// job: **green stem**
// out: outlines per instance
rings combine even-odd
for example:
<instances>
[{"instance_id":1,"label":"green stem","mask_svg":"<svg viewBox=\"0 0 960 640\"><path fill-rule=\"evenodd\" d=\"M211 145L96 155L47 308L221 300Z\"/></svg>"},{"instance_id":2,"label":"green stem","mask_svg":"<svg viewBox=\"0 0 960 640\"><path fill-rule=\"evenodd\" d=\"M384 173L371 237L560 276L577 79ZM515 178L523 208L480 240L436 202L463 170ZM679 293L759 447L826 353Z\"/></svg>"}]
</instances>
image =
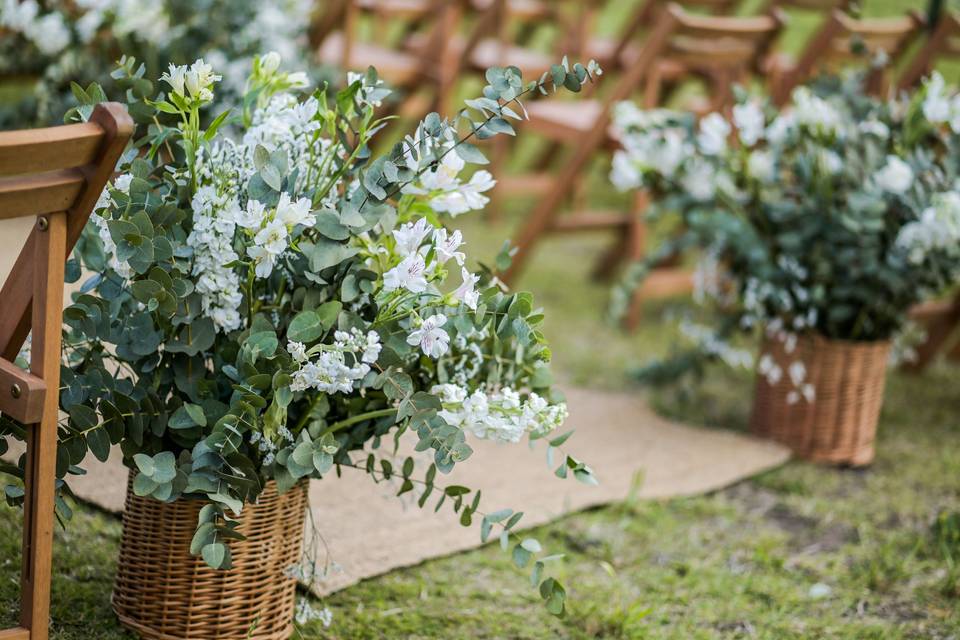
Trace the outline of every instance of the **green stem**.
<instances>
[{"instance_id":1,"label":"green stem","mask_svg":"<svg viewBox=\"0 0 960 640\"><path fill-rule=\"evenodd\" d=\"M333 433L358 423L390 415L396 413L397 409L392 407L355 415L332 424L325 429L324 433Z\"/></svg>"}]
</instances>

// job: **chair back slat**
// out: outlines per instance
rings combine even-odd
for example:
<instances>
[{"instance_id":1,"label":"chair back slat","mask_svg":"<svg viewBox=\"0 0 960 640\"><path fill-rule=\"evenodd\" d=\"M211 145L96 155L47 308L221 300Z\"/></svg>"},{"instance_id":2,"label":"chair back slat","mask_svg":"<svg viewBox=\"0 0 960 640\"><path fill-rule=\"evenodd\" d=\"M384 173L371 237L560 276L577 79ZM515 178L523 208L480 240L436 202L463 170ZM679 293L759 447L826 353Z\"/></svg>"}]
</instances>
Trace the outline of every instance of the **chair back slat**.
<instances>
[{"instance_id":1,"label":"chair back slat","mask_svg":"<svg viewBox=\"0 0 960 640\"><path fill-rule=\"evenodd\" d=\"M79 169L63 169L31 175L0 178L0 220L65 211L76 201L85 184L85 177Z\"/></svg>"},{"instance_id":2,"label":"chair back slat","mask_svg":"<svg viewBox=\"0 0 960 640\"><path fill-rule=\"evenodd\" d=\"M930 73L936 60L942 58L960 58L960 15L953 13L944 13L939 19L935 27L904 70L897 83L899 89L908 89L918 84L922 77Z\"/></svg>"},{"instance_id":3,"label":"chair back slat","mask_svg":"<svg viewBox=\"0 0 960 640\"><path fill-rule=\"evenodd\" d=\"M0 176L9 176L76 167L90 163L95 157L96 152L103 139L103 129L93 122L79 124L8 132L0 132Z\"/></svg>"}]
</instances>

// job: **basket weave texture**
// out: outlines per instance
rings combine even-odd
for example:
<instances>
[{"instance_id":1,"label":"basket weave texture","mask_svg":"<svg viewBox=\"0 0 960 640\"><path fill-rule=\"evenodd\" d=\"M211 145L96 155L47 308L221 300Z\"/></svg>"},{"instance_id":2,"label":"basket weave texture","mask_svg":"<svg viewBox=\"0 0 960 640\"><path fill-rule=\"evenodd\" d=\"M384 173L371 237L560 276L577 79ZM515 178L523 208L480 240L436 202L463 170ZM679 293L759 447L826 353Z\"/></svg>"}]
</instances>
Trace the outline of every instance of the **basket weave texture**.
<instances>
[{"instance_id":1,"label":"basket weave texture","mask_svg":"<svg viewBox=\"0 0 960 640\"><path fill-rule=\"evenodd\" d=\"M229 541L233 568L229 570L213 570L202 559L191 555L189 549L204 500L179 500L169 504L133 494L131 473L127 494L120 553L112 603L121 623L141 637L150 640L286 640L292 632L296 580L284 572L300 560L307 503L307 484L304 480L282 495L277 494L275 482L270 481L256 503L244 505L238 529L247 539Z\"/></svg>"},{"instance_id":2,"label":"basket weave texture","mask_svg":"<svg viewBox=\"0 0 960 640\"><path fill-rule=\"evenodd\" d=\"M792 353L786 353L784 344L774 339L766 339L761 352L770 355L783 372L781 379L772 386L762 374L757 374L751 425L753 433L785 444L797 455L808 460L856 466L869 464L874 459L874 444L878 419L883 401L887 362L890 346L889 340L863 343L831 340L818 336L800 336ZM792 403L787 398L796 390L788 374L788 367L799 360L806 368L805 382L814 385L815 397L811 403L802 398Z\"/></svg>"}]
</instances>

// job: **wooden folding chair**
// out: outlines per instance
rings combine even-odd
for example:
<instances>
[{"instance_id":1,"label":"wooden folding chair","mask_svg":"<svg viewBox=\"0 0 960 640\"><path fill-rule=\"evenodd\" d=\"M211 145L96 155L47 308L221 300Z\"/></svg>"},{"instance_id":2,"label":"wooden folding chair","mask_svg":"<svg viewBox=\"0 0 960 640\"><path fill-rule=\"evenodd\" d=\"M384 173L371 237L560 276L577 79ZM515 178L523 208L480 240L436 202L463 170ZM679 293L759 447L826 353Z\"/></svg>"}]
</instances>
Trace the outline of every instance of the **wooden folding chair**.
<instances>
[{"instance_id":1,"label":"wooden folding chair","mask_svg":"<svg viewBox=\"0 0 960 640\"><path fill-rule=\"evenodd\" d=\"M517 250L510 268L503 277L508 281L515 281L525 266L535 245L548 233L612 230L617 234L617 242L602 259L597 269L598 274L611 273L622 260L639 260L645 253L646 227L641 217L646 204L642 193L631 212L589 211L563 215L560 211L578 189L592 159L618 145L609 131L613 106L640 91L666 55L676 51L677 42L712 42L723 35L727 55L716 55L714 60L732 65L721 77L733 79L749 57L735 56L728 53L744 51L741 42L753 43L770 38L779 29L780 21L772 16L742 19L698 17L689 15L676 5L670 5L662 12L631 63L626 66L610 92L603 99L580 100L539 100L526 106L531 119L524 124L553 142L572 149L570 155L558 171L502 181L507 191L538 192L540 198L515 239ZM627 325L637 323L640 295L652 297L674 294L689 290L692 284L689 274L679 266L656 269L647 279L630 310ZM724 68L718 64L711 69L719 75Z\"/></svg>"},{"instance_id":2,"label":"wooden folding chair","mask_svg":"<svg viewBox=\"0 0 960 640\"><path fill-rule=\"evenodd\" d=\"M133 131L133 123L123 106L114 102L98 105L87 123L40 129L0 133L0 220L36 216L36 222L0 294L0 411L27 426L20 628L0 631L0 640L46 640L48 636L53 526L55 515L56 462L65 263ZM32 336L30 372L23 371L13 363L29 332Z\"/></svg>"},{"instance_id":3,"label":"wooden folding chair","mask_svg":"<svg viewBox=\"0 0 960 640\"><path fill-rule=\"evenodd\" d=\"M381 78L393 88L405 94L402 101L386 111L393 112L406 108L416 117L447 102L455 81L460 58L451 53L451 45L464 10L462 0L338 0L311 29L312 38L317 41L317 61L351 71L364 71L371 66L376 68ZM360 40L360 20L363 15L372 19L377 41ZM413 99L422 89L428 92L426 105L415 103ZM395 41L386 40L391 28L400 31ZM411 41L417 41L415 49L407 45Z\"/></svg>"},{"instance_id":4,"label":"wooden folding chair","mask_svg":"<svg viewBox=\"0 0 960 640\"><path fill-rule=\"evenodd\" d=\"M882 54L889 59L883 67L872 67L865 88L871 94L884 96L889 88L891 70L908 49L912 41L923 31L924 19L914 11L901 17L856 19L841 11L835 10L828 21L810 41L794 67L775 70L772 92L775 103L782 104L788 100L793 88L809 79L820 69L835 70L844 66L871 64L875 57Z\"/></svg>"},{"instance_id":5,"label":"wooden folding chair","mask_svg":"<svg viewBox=\"0 0 960 640\"><path fill-rule=\"evenodd\" d=\"M628 64L636 56L636 45L642 32L651 28L659 15L670 3L665 0L645 0L626 19L616 35L612 37L593 36L586 39L584 47L584 57L596 60L606 72L611 73L622 69L624 64ZM688 11L720 16L732 14L740 0L683 0L675 4Z\"/></svg>"},{"instance_id":6,"label":"wooden folding chair","mask_svg":"<svg viewBox=\"0 0 960 640\"><path fill-rule=\"evenodd\" d=\"M897 80L897 89L904 90L917 86L921 79L932 72L934 63L938 60L944 58L960 59L960 15L953 13L945 13L940 18L932 32Z\"/></svg>"},{"instance_id":7,"label":"wooden folding chair","mask_svg":"<svg viewBox=\"0 0 960 640\"><path fill-rule=\"evenodd\" d=\"M555 0L548 2L541 0L472 0L471 7L480 13L478 21L463 49L463 69L482 73L490 67L511 65L519 68L525 78L538 78L566 54L572 59L580 56L584 42L596 17L601 0ZM534 49L527 45L538 29L547 23L557 26L558 36L548 50Z\"/></svg>"},{"instance_id":8,"label":"wooden folding chair","mask_svg":"<svg viewBox=\"0 0 960 640\"><path fill-rule=\"evenodd\" d=\"M914 306L910 311L910 319L922 328L926 335L924 343L917 346L916 351L917 358L912 362L905 363L903 368L915 372L923 371L955 336L960 332L960 292L951 299L932 301ZM947 355L951 359L960 359L960 340Z\"/></svg>"},{"instance_id":9,"label":"wooden folding chair","mask_svg":"<svg viewBox=\"0 0 960 640\"><path fill-rule=\"evenodd\" d=\"M706 85L706 102L690 107L699 114L714 111L729 111L734 103L733 84L746 84L754 74L760 73L771 46L785 23L784 15L776 8L766 15L753 17L701 16L684 13L678 18L679 25L674 36L670 39L647 78L644 94L644 107L651 108L663 105L672 91L690 80L699 79Z\"/></svg>"}]
</instances>

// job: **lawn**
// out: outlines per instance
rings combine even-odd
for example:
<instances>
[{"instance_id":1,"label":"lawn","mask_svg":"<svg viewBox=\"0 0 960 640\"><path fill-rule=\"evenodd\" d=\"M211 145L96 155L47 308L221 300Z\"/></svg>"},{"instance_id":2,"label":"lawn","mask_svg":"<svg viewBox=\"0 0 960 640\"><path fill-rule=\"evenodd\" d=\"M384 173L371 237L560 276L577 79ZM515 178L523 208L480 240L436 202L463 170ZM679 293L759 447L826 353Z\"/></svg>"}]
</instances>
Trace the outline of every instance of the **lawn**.
<instances>
[{"instance_id":1,"label":"lawn","mask_svg":"<svg viewBox=\"0 0 960 640\"><path fill-rule=\"evenodd\" d=\"M569 591L568 614L559 620L548 615L524 578L497 547L488 547L392 572L328 597L324 602L334 613L329 629L316 623L298 631L295 638L777 638L960 638L960 514L960 476L960 367L941 362L921 377L895 372L890 377L880 428L877 462L865 470L845 470L797 462L707 496L663 501L632 501L570 516L535 532L550 551L567 554L557 569ZM676 319L688 306L684 300L649 303L639 332L628 336L603 319L609 290L588 279L590 266L609 240L602 236L553 238L540 245L522 286L533 291L545 309L558 372L565 383L648 394L656 409L673 418L720 428L745 429L753 386L750 376L711 369L702 384L673 391L651 392L634 387L625 372L656 354L664 353L677 334ZM121 529L119 519L87 505L77 503L73 522L56 533L52 637L58 640L128 638L111 613L109 602ZM16 621L21 516L16 511L0 505L0 629ZM472 254L491 256L531 204L516 200L502 226L486 225L479 215L464 218L462 225ZM616 201L604 181L605 168L596 167L592 193L595 200ZM867 2L869 13L881 14L905 3ZM568 447L576 452L576 435Z\"/></svg>"}]
</instances>

